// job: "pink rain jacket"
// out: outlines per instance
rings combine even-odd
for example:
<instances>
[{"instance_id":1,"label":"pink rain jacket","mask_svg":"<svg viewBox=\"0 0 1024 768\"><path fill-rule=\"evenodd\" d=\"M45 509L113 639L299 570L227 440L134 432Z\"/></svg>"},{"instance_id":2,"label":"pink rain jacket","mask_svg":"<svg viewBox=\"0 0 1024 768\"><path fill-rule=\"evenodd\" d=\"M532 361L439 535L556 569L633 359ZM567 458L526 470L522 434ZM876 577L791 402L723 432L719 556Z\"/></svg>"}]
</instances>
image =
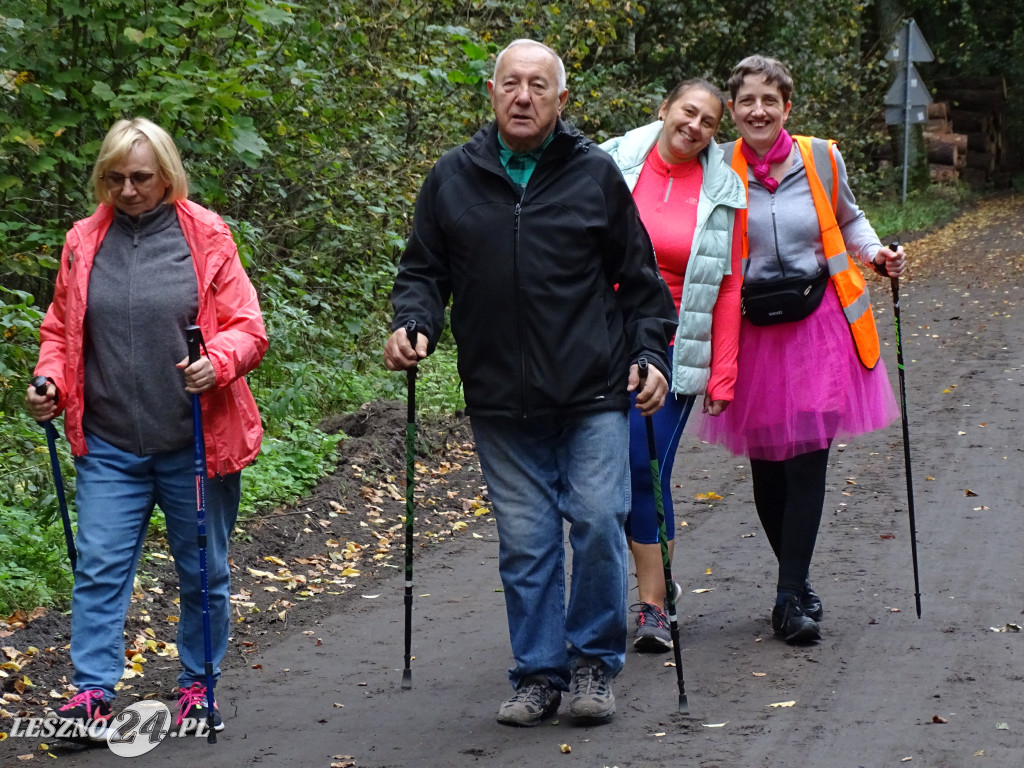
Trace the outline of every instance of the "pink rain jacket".
<instances>
[{"instance_id":1,"label":"pink rain jacket","mask_svg":"<svg viewBox=\"0 0 1024 768\"><path fill-rule=\"evenodd\" d=\"M198 285L200 326L216 376L216 386L200 395L208 473L210 477L238 472L259 454L263 429L255 401L243 377L258 365L267 349L268 341L255 290L244 271L228 226L217 214L189 200L175 202L179 223L192 255ZM114 208L101 203L93 215L74 224L65 241L53 299L40 328L40 356L34 373L52 379L60 394L59 407L65 411L65 432L75 457L88 453L82 426L84 387L84 326L90 273L95 256L113 220Z\"/></svg>"}]
</instances>

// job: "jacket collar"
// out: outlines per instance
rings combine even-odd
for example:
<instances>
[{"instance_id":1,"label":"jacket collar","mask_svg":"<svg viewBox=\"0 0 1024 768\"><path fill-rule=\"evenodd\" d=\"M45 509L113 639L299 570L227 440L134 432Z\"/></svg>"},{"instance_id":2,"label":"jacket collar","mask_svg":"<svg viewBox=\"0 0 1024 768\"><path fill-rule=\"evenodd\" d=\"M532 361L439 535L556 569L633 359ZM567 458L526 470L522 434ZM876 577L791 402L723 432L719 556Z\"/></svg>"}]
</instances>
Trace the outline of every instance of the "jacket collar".
<instances>
[{"instance_id":1,"label":"jacket collar","mask_svg":"<svg viewBox=\"0 0 1024 768\"><path fill-rule=\"evenodd\" d=\"M497 173L503 173L498 152L499 147L497 122L493 121L477 132L463 147L475 161ZM574 126L559 118L556 123L550 143L544 153L542 161L551 156L562 157L577 149L588 147L594 142L587 138Z\"/></svg>"}]
</instances>

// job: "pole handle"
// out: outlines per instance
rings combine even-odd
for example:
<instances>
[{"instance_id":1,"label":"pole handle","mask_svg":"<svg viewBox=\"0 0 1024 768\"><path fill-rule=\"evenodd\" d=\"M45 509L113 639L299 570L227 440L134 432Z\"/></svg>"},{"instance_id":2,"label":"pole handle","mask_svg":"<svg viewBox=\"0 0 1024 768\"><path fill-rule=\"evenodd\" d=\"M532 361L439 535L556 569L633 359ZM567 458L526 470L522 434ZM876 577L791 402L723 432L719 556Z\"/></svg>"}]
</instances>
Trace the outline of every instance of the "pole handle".
<instances>
[{"instance_id":1,"label":"pole handle","mask_svg":"<svg viewBox=\"0 0 1024 768\"><path fill-rule=\"evenodd\" d=\"M188 348L188 357L190 365L200 359L200 350L205 347L202 332L198 325L190 325L185 328L186 343Z\"/></svg>"},{"instance_id":2,"label":"pole handle","mask_svg":"<svg viewBox=\"0 0 1024 768\"><path fill-rule=\"evenodd\" d=\"M415 353L419 333L417 329L418 328L418 324L416 320L410 320L405 323L404 329L406 332L409 343Z\"/></svg>"},{"instance_id":3,"label":"pole handle","mask_svg":"<svg viewBox=\"0 0 1024 768\"><path fill-rule=\"evenodd\" d=\"M35 376L32 381L32 386L36 389L36 395L45 396L48 388L48 379L43 376Z\"/></svg>"},{"instance_id":4,"label":"pole handle","mask_svg":"<svg viewBox=\"0 0 1024 768\"><path fill-rule=\"evenodd\" d=\"M646 357L640 357L637 361L639 381L641 386L644 384L648 375L649 367L649 363Z\"/></svg>"},{"instance_id":5,"label":"pole handle","mask_svg":"<svg viewBox=\"0 0 1024 768\"><path fill-rule=\"evenodd\" d=\"M898 305L899 297L899 278L896 276L890 276L890 283L894 299L894 303ZM889 249L895 253L899 247L899 241L894 241L889 244Z\"/></svg>"},{"instance_id":6,"label":"pole handle","mask_svg":"<svg viewBox=\"0 0 1024 768\"><path fill-rule=\"evenodd\" d=\"M47 394L48 386L50 382L46 377L40 375L33 378L30 385L35 389L35 393L44 398ZM57 392L55 386L55 394L53 398L55 402L59 401L59 393ZM52 424L49 420L36 423L44 425Z\"/></svg>"}]
</instances>

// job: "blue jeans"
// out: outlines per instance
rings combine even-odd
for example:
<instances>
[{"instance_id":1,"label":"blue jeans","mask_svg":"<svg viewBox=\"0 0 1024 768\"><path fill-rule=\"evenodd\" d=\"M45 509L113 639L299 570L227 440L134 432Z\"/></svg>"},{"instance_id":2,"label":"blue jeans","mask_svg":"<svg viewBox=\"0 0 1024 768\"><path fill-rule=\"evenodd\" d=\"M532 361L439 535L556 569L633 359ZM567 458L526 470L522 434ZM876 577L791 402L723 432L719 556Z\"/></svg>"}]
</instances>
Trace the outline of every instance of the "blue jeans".
<instances>
[{"instance_id":1,"label":"blue jeans","mask_svg":"<svg viewBox=\"0 0 1024 768\"><path fill-rule=\"evenodd\" d=\"M499 563L515 666L508 671L514 687L529 675L543 675L563 691L568 689L573 662L580 657L598 658L609 676L615 676L624 665L626 641L627 552L623 527L629 504L628 461L628 420L624 411L522 420L472 417L472 426L484 476L494 507L499 536ZM571 587L566 604L563 520L569 522L569 540L573 555Z\"/></svg>"},{"instance_id":2,"label":"blue jeans","mask_svg":"<svg viewBox=\"0 0 1024 768\"><path fill-rule=\"evenodd\" d=\"M632 507L625 526L627 537L640 544L659 544L659 527L655 505L645 418L634 406L629 412ZM663 406L651 418L655 435L667 539L671 541L674 537L674 509L670 481L675 459L682 433L695 401L695 397L669 394Z\"/></svg>"},{"instance_id":3,"label":"blue jeans","mask_svg":"<svg viewBox=\"0 0 1024 768\"><path fill-rule=\"evenodd\" d=\"M197 536L197 505L193 447L143 456L124 451L91 434L85 435L89 454L76 458L78 530L76 538L78 557L72 596L71 655L74 667L73 683L81 690L100 689L108 701L115 697L114 688L124 669L124 627L137 565L154 505L159 505L166 518L167 538L179 580L180 616L177 628L177 645L183 669L177 680L183 688L197 681L206 684L202 605ZM205 481L208 580L212 652L216 681L226 649L230 624L228 540L235 523L240 497L240 473ZM153 616L158 634L166 629L165 616Z\"/></svg>"}]
</instances>

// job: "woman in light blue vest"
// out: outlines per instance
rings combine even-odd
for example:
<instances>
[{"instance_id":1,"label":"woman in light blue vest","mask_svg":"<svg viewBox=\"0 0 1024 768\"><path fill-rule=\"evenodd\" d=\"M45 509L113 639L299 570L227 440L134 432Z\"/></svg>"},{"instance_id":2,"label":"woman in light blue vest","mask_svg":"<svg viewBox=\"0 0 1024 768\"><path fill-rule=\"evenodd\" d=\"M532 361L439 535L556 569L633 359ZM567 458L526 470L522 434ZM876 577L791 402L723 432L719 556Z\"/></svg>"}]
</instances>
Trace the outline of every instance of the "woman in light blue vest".
<instances>
[{"instance_id":1,"label":"woman in light blue vest","mask_svg":"<svg viewBox=\"0 0 1024 768\"><path fill-rule=\"evenodd\" d=\"M704 411L717 416L733 399L740 320L740 246L734 235L736 209L746 206L742 182L723 160L722 152L713 140L726 106L721 92L706 80L692 79L679 84L659 107L658 121L632 130L601 145L616 161L630 187L644 224L653 242L659 266L679 311L679 324L670 355L672 362L671 396L653 418L663 488L667 487L681 434L696 398L702 396ZM639 597L634 644L637 651L660 652L672 647L665 609L666 593L644 420L638 409L631 410L630 450L632 483L632 508L625 528L636 568ZM674 548L674 520L671 493L663 496L670 553Z\"/></svg>"}]
</instances>

